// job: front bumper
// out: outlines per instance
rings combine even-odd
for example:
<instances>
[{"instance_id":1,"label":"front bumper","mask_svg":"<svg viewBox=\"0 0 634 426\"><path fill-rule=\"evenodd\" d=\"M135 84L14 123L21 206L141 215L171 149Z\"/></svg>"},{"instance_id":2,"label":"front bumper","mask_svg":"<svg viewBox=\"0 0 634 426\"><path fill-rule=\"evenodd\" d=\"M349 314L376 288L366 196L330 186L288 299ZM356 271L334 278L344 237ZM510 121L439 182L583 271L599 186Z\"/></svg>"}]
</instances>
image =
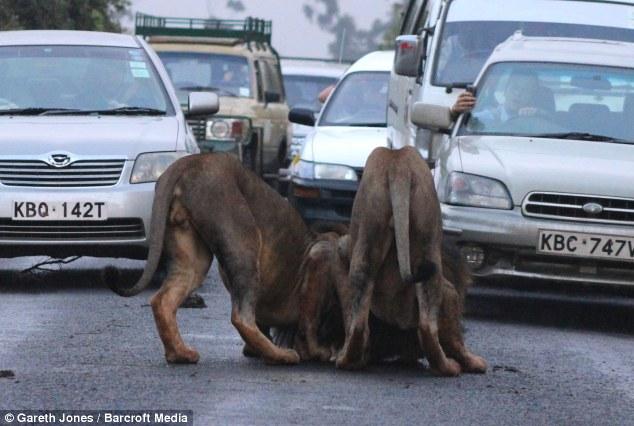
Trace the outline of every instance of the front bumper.
<instances>
[{"instance_id":1,"label":"front bumper","mask_svg":"<svg viewBox=\"0 0 634 426\"><path fill-rule=\"evenodd\" d=\"M625 261L542 254L537 252L538 234L540 229L556 230L566 232L579 232L634 237L634 227L615 225L581 223L564 220L553 220L524 217L519 206L511 210L500 210L455 206L442 204L443 226L445 238L459 246L474 244L483 249L485 253L484 265L474 271L475 276L491 278L517 277L521 278L567 282L634 286L634 263Z\"/></svg>"},{"instance_id":2,"label":"front bumper","mask_svg":"<svg viewBox=\"0 0 634 426\"><path fill-rule=\"evenodd\" d=\"M288 192L290 202L300 213L303 218L308 222L349 222L353 203L358 187L358 182L346 181L308 180L292 178Z\"/></svg>"},{"instance_id":3,"label":"front bumper","mask_svg":"<svg viewBox=\"0 0 634 426\"><path fill-rule=\"evenodd\" d=\"M0 185L0 257L11 257L37 255L43 255L60 258L77 255L81 256L114 257L145 259L147 255L149 230L155 183L129 184L128 181L133 164L130 160L125 166L120 179L117 185L106 187L66 188L16 187ZM104 221L83 221L79 220L63 221L12 221L13 202L22 200L44 202L106 202L108 219Z\"/></svg>"}]
</instances>

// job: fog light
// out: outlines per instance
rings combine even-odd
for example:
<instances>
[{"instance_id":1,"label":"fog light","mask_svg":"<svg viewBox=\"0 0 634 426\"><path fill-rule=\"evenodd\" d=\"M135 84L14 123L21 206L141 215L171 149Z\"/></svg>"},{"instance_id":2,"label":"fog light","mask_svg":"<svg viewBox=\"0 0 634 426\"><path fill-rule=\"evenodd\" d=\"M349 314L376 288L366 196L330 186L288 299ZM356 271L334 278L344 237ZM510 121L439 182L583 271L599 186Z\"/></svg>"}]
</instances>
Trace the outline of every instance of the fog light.
<instances>
[{"instance_id":1,"label":"fog light","mask_svg":"<svg viewBox=\"0 0 634 426\"><path fill-rule=\"evenodd\" d=\"M295 185L297 186L293 186L293 194L295 197L302 198L319 198L320 194L320 192L318 188L312 188L300 186Z\"/></svg>"},{"instance_id":2,"label":"fog light","mask_svg":"<svg viewBox=\"0 0 634 426\"><path fill-rule=\"evenodd\" d=\"M484 250L480 247L475 245L466 245L461 247L460 251L464 260L471 269L474 270L478 269L484 264L485 256Z\"/></svg>"}]
</instances>

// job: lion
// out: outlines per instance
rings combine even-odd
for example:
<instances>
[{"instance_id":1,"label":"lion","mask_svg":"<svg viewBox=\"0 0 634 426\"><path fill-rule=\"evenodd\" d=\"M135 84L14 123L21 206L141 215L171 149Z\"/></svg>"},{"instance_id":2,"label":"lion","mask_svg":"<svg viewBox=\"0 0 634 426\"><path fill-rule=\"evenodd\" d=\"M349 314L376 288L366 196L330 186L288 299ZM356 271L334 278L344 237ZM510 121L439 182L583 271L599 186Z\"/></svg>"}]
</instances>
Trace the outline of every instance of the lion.
<instances>
[{"instance_id":1,"label":"lion","mask_svg":"<svg viewBox=\"0 0 634 426\"><path fill-rule=\"evenodd\" d=\"M319 284L307 285L303 299L305 312L317 320L299 323L304 327L318 327L318 329L273 329L273 338L280 344L294 347L303 359L309 359L309 354L319 354L318 359L323 360L330 353L332 362L343 346L345 335L342 308L337 294L346 294L349 269L349 235L340 229L331 229L311 250L311 273L306 274L306 281L317 280ZM472 281L471 273L457 250L443 241L442 252L442 267L443 275L442 296L438 326L440 343L444 350L460 363L463 371L471 373L485 373L487 366L485 360L473 354L465 347L461 324L466 292ZM415 363L424 356L420 346L415 328L402 329L377 317L370 312L369 319L370 336L367 357L370 364L396 358L404 362ZM388 257L381 275L383 280L376 286L402 286L396 257L393 250ZM393 303L402 303L397 298Z\"/></svg>"},{"instance_id":2,"label":"lion","mask_svg":"<svg viewBox=\"0 0 634 426\"><path fill-rule=\"evenodd\" d=\"M202 284L215 256L218 260L221 278L231 297L231 321L245 342L244 354L262 357L268 364L297 364L301 357L295 349L276 346L267 335L269 327L299 327L310 332L319 329L311 323L318 317L304 313L320 309L307 305L314 300L321 304L326 302L321 295L328 293L318 288L310 289L307 285L322 285L321 280L306 280L306 275L313 270L314 253L321 240L336 237L330 234L315 234L306 225L296 210L281 196L232 156L220 153L186 156L172 164L158 180L153 205L148 258L141 278L130 289L106 277L107 284L117 294L127 297L136 295L148 286L163 254L168 260L168 271L161 287L150 301L160 338L164 346L166 360L170 363L197 363L200 354L182 340L176 320L176 311L186 297ZM325 348L312 346L301 352L308 359L327 359L331 352ZM317 339L309 336L311 342Z\"/></svg>"},{"instance_id":3,"label":"lion","mask_svg":"<svg viewBox=\"0 0 634 426\"><path fill-rule=\"evenodd\" d=\"M470 372L482 372L486 370L486 361L470 353L464 346L457 317L462 307L459 294L443 274L441 212L431 173L426 163L415 148L407 147L399 150L376 148L368 158L361 183L353 205L349 236L340 240L340 256L349 258L348 279L338 286L338 295L342 306L345 329L345 342L336 360L337 367L349 369L360 368L367 364L369 351L369 318L370 312L382 322L402 330L416 330L419 343L433 371L445 376L457 376L463 369ZM445 350L454 358L447 357Z\"/></svg>"}]
</instances>

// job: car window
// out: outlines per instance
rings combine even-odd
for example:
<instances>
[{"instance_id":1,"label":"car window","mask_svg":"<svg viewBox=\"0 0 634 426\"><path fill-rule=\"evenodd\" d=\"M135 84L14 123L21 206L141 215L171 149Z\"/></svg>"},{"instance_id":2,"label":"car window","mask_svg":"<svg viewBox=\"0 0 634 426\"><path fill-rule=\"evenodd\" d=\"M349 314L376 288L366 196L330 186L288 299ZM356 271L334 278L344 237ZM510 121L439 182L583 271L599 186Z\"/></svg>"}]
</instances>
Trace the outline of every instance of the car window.
<instances>
[{"instance_id":1,"label":"car window","mask_svg":"<svg viewBox=\"0 0 634 426\"><path fill-rule=\"evenodd\" d=\"M169 74L182 102L187 99L187 94L192 91L208 90L216 92L220 96L243 97L252 97L251 73L247 58L240 56L202 53L182 52L157 52Z\"/></svg>"},{"instance_id":2,"label":"car window","mask_svg":"<svg viewBox=\"0 0 634 426\"><path fill-rule=\"evenodd\" d=\"M284 96L283 83L280 78L280 73L278 67L274 63L264 60L263 60L258 63L262 66L261 67L262 78L264 86L264 91L269 92L280 95L280 102L284 102Z\"/></svg>"},{"instance_id":3,"label":"car window","mask_svg":"<svg viewBox=\"0 0 634 426\"><path fill-rule=\"evenodd\" d=\"M589 22L585 24L548 22L520 21L511 19L499 20L466 20L464 13L465 2L453 2L448 10L447 21L443 27L441 38L437 51L432 79L432 84L442 86L470 84L474 81L488 57L496 46L507 39L517 31L521 31L524 36L532 36L583 38L634 42L634 28L610 26Z\"/></svg>"},{"instance_id":4,"label":"car window","mask_svg":"<svg viewBox=\"0 0 634 426\"><path fill-rule=\"evenodd\" d=\"M333 77L328 77L305 75L284 75L284 84L288 103L291 108L297 107L310 109L316 112L320 111L322 104L318 101L318 96L322 90L331 85L336 84L338 79Z\"/></svg>"},{"instance_id":5,"label":"car window","mask_svg":"<svg viewBox=\"0 0 634 426\"><path fill-rule=\"evenodd\" d=\"M126 107L147 108L171 112L170 104L163 86L150 60L142 49L93 46L43 46L14 46L0 47L0 110L39 108L85 110L100 110Z\"/></svg>"},{"instance_id":6,"label":"car window","mask_svg":"<svg viewBox=\"0 0 634 426\"><path fill-rule=\"evenodd\" d=\"M385 127L387 119L387 95L390 72L355 72L346 75L336 88L326 105L318 126L362 126Z\"/></svg>"},{"instance_id":7,"label":"car window","mask_svg":"<svg viewBox=\"0 0 634 426\"><path fill-rule=\"evenodd\" d=\"M486 72L478 88L477 104L463 124L459 134L491 134L541 136L559 134L563 136L586 138L589 134L618 140L622 142L634 143L634 70L630 69L588 65L517 62L493 64Z\"/></svg>"}]
</instances>

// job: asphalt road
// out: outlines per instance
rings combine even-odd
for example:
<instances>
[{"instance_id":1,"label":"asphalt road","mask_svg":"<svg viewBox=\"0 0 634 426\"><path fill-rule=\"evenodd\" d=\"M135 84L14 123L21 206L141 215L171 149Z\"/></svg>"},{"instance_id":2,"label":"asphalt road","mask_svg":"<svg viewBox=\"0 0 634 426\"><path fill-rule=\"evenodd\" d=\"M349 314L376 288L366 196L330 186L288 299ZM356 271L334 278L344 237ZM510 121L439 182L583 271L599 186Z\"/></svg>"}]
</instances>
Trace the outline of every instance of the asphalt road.
<instances>
[{"instance_id":1,"label":"asphalt road","mask_svg":"<svg viewBox=\"0 0 634 426\"><path fill-rule=\"evenodd\" d=\"M201 351L201 361L195 366L167 366L148 303L150 292L126 300L100 287L97 275L66 266L63 273L26 277L4 272L0 278L0 370L10 370L15 376L0 379L0 409L192 409L195 424L524 424L634 424L634 334L627 324L634 324L634 300L591 303L584 299L562 300L530 297L525 291L509 295L485 288L469 300L472 315L465 320L467 342L473 351L487 358L490 368L486 375L465 375L453 379L433 377L423 365L412 367L390 364L374 366L363 372L343 372L327 364L307 364L291 367L272 367L241 355L242 341L229 321L229 300L214 266L201 291L208 308L179 310L179 323L185 340ZM587 319L572 324L568 317Z\"/></svg>"}]
</instances>

